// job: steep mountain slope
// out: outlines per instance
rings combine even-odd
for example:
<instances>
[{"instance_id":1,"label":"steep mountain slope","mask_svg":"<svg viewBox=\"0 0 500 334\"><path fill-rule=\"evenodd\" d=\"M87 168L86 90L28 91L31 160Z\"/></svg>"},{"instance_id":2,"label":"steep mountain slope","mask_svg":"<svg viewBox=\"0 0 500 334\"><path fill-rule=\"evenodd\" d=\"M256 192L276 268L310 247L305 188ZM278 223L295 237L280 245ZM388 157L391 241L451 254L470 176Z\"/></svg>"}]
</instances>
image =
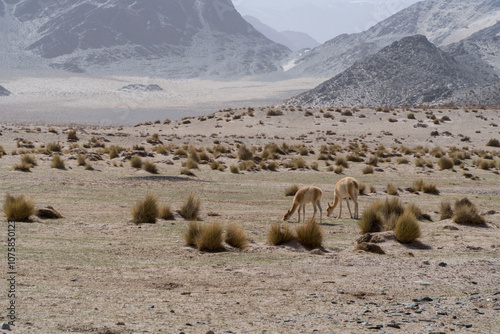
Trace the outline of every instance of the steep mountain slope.
<instances>
[{"instance_id":1,"label":"steep mountain slope","mask_svg":"<svg viewBox=\"0 0 500 334\"><path fill-rule=\"evenodd\" d=\"M52 66L76 71L133 73L148 74L163 74L176 76L219 75L225 76L264 73L278 70L280 62L291 52L286 48L270 41L244 20L234 8L230 0L178 0L174 1L154 0L143 1L127 0L68 0L60 1L36 0L9 0L5 7L5 15L0 20L11 20L18 24L17 39L25 41L17 46L22 52L24 47L34 54L49 60Z\"/></svg>"},{"instance_id":2,"label":"steep mountain slope","mask_svg":"<svg viewBox=\"0 0 500 334\"><path fill-rule=\"evenodd\" d=\"M11 92L7 90L7 89L0 85L0 96L8 96L12 93Z\"/></svg>"},{"instance_id":3,"label":"steep mountain slope","mask_svg":"<svg viewBox=\"0 0 500 334\"><path fill-rule=\"evenodd\" d=\"M500 20L496 24L475 33L469 37L457 43L451 44L443 49L459 61L472 67L477 71L491 71L500 76Z\"/></svg>"},{"instance_id":4,"label":"steep mountain slope","mask_svg":"<svg viewBox=\"0 0 500 334\"><path fill-rule=\"evenodd\" d=\"M403 105L430 104L436 104L450 102L453 96L457 97L459 92L481 86L496 79L487 73L473 72L428 41L424 35L414 35L393 43L379 52L355 64L347 70L322 84L312 90L287 101L289 104L312 106L331 106L354 105L377 106L386 105L399 106Z\"/></svg>"},{"instance_id":5,"label":"steep mountain slope","mask_svg":"<svg viewBox=\"0 0 500 334\"><path fill-rule=\"evenodd\" d=\"M477 32L495 24L500 18L500 1L494 0L425 0L417 3L399 12L362 33L347 35L341 35L327 42L314 50L306 56L296 61L296 66L289 71L296 75L333 76L340 73L356 62L379 51L384 47L404 37L419 34L425 35L429 40L439 46L444 46L464 40Z\"/></svg>"},{"instance_id":6,"label":"steep mountain slope","mask_svg":"<svg viewBox=\"0 0 500 334\"><path fill-rule=\"evenodd\" d=\"M313 48L319 46L320 44L310 36L308 34L299 32L291 31L287 31L279 32L267 25L262 22L255 17L246 15L244 16L245 20L251 24L255 29L259 31L265 36L271 40L277 43L287 46L290 50L294 51L298 51L307 48Z\"/></svg>"}]
</instances>

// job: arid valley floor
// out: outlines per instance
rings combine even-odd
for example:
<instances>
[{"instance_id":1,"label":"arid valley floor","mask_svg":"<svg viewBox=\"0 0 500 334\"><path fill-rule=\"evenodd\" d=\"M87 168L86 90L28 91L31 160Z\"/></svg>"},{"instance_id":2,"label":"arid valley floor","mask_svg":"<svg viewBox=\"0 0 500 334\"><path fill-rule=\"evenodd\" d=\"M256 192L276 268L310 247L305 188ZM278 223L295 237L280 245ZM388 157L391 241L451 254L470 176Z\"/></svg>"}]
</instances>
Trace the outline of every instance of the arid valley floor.
<instances>
[{"instance_id":1,"label":"arid valley floor","mask_svg":"<svg viewBox=\"0 0 500 334\"><path fill-rule=\"evenodd\" d=\"M0 159L0 203L7 194L26 195L40 208L51 206L63 214L64 219L48 220L33 217L32 222L16 223L16 306L17 318L12 333L88 333L109 334L142 333L319 333L500 333L500 148L486 144L500 137L500 110L493 108L336 108L312 109L276 106L220 110L213 114L174 121L162 120L124 127L11 124L0 124L0 143L5 153ZM391 239L378 245L387 253L383 255L354 250L361 235L357 220L351 219L344 204L342 218L326 217L327 202L332 202L334 184L345 175L355 177L368 189L359 197L360 215L373 202L387 198L386 188L390 183L396 187L402 204L414 203L432 219L419 222L423 233L418 242L403 244ZM201 199L201 221L241 224L251 240L248 249L209 253L185 245L184 236L189 222L180 217L139 226L131 222L132 205L151 192L162 202L177 210L191 193ZM290 207L294 198L284 196L284 191L292 185L306 186L312 184L323 189L323 249L309 250L295 244L272 246L266 240L270 225L281 220ZM488 224L484 227L457 224L450 219L440 220L440 202L454 202L465 197L473 202ZM138 153L157 166L157 174L131 167L130 158ZM204 157L190 175L180 174L191 150ZM419 179L436 185L439 195L408 190ZM38 164L25 173L14 169L25 153L34 156ZM7 282L2 283L0 322L7 322ZM6 268L7 219L2 218L2 268ZM242 145L253 151L254 159L244 164L238 157L238 147ZM456 165L443 171L438 165L439 156L451 157ZM50 168L54 154L61 154L66 169ZM344 157L349 163L340 170L335 159ZM78 140L68 143L68 133L75 129ZM92 168L77 165L79 153ZM118 156L110 159L111 147L121 147ZM59 153L47 149L55 144L61 148ZM298 226L296 214L288 224ZM365 172L370 161L374 165L371 173ZM308 204L305 215L311 217L312 207ZM210 168L216 160L221 170Z\"/></svg>"}]
</instances>

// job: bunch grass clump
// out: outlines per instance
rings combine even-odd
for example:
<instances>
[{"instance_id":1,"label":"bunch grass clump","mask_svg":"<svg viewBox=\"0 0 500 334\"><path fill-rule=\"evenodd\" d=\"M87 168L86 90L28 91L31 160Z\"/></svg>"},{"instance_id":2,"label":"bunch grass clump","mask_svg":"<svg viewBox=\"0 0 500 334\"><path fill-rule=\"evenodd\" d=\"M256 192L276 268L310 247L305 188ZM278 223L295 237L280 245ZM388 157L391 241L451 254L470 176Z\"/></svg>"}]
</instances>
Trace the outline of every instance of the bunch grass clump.
<instances>
[{"instance_id":1,"label":"bunch grass clump","mask_svg":"<svg viewBox=\"0 0 500 334\"><path fill-rule=\"evenodd\" d=\"M398 189L393 185L392 184L388 184L386 190L387 194L393 196L399 196Z\"/></svg>"},{"instance_id":2,"label":"bunch grass clump","mask_svg":"<svg viewBox=\"0 0 500 334\"><path fill-rule=\"evenodd\" d=\"M248 247L248 238L244 230L241 225L233 223L228 226L226 230L225 238L225 242L232 247L240 249L244 249Z\"/></svg>"},{"instance_id":3,"label":"bunch grass clump","mask_svg":"<svg viewBox=\"0 0 500 334\"><path fill-rule=\"evenodd\" d=\"M297 185L293 185L284 190L284 196L295 196L295 195L299 189L299 186Z\"/></svg>"},{"instance_id":4,"label":"bunch grass clump","mask_svg":"<svg viewBox=\"0 0 500 334\"><path fill-rule=\"evenodd\" d=\"M170 205L169 204L165 204L161 207L160 212L160 217L165 220L174 220L175 218L174 213Z\"/></svg>"},{"instance_id":5,"label":"bunch grass clump","mask_svg":"<svg viewBox=\"0 0 500 334\"><path fill-rule=\"evenodd\" d=\"M311 219L306 222L296 227L296 231L297 241L303 246L308 249L313 249L322 247L323 237L323 232L321 227L315 220Z\"/></svg>"},{"instance_id":6,"label":"bunch grass clump","mask_svg":"<svg viewBox=\"0 0 500 334\"><path fill-rule=\"evenodd\" d=\"M440 205L440 219L443 220L450 219L452 218L454 213L450 202L446 201L442 201Z\"/></svg>"},{"instance_id":7,"label":"bunch grass clump","mask_svg":"<svg viewBox=\"0 0 500 334\"><path fill-rule=\"evenodd\" d=\"M160 215L158 204L158 197L154 194L148 194L145 198L136 202L131 211L132 217L133 222L138 225L143 224L152 224L156 223L156 218Z\"/></svg>"},{"instance_id":8,"label":"bunch grass clump","mask_svg":"<svg viewBox=\"0 0 500 334\"><path fill-rule=\"evenodd\" d=\"M65 169L65 165L64 161L61 157L60 155L56 154L53 158L51 164L51 168L61 169Z\"/></svg>"},{"instance_id":9,"label":"bunch grass clump","mask_svg":"<svg viewBox=\"0 0 500 334\"><path fill-rule=\"evenodd\" d=\"M275 246L283 244L288 243L297 239L296 235L292 228L291 229L288 223L277 222L272 224L268 233L267 239L268 243Z\"/></svg>"},{"instance_id":10,"label":"bunch grass clump","mask_svg":"<svg viewBox=\"0 0 500 334\"><path fill-rule=\"evenodd\" d=\"M223 229L220 223L204 223L200 225L199 232L195 239L196 247L201 251L214 252L223 251L224 249L222 243L224 240L223 233Z\"/></svg>"},{"instance_id":11,"label":"bunch grass clump","mask_svg":"<svg viewBox=\"0 0 500 334\"><path fill-rule=\"evenodd\" d=\"M35 213L35 205L33 201L26 199L25 195L14 196L14 195L7 194L5 198L3 209L4 214L8 220L14 220L20 222L24 222L29 221L31 216Z\"/></svg>"},{"instance_id":12,"label":"bunch grass clump","mask_svg":"<svg viewBox=\"0 0 500 334\"><path fill-rule=\"evenodd\" d=\"M394 231L397 240L402 243L410 243L418 239L421 235L421 231L419 223L413 212L410 210L405 210L403 214L398 218Z\"/></svg>"},{"instance_id":13,"label":"bunch grass clump","mask_svg":"<svg viewBox=\"0 0 500 334\"><path fill-rule=\"evenodd\" d=\"M252 151L248 149L245 145L241 145L238 150L238 158L241 160L251 160L253 159L253 155Z\"/></svg>"},{"instance_id":14,"label":"bunch grass clump","mask_svg":"<svg viewBox=\"0 0 500 334\"><path fill-rule=\"evenodd\" d=\"M201 207L201 202L200 198L196 197L195 195L191 194L186 201L182 206L179 212L182 217L187 220L196 220L198 219Z\"/></svg>"},{"instance_id":15,"label":"bunch grass clump","mask_svg":"<svg viewBox=\"0 0 500 334\"><path fill-rule=\"evenodd\" d=\"M443 156L439 158L438 163L439 168L442 170L452 169L454 167L454 163L452 159Z\"/></svg>"},{"instance_id":16,"label":"bunch grass clump","mask_svg":"<svg viewBox=\"0 0 500 334\"><path fill-rule=\"evenodd\" d=\"M464 198L456 201L455 206L455 210L454 214L452 218L455 223L460 224L480 226L485 226L486 222L483 217L479 215L478 210L475 204L471 202L468 198Z\"/></svg>"},{"instance_id":17,"label":"bunch grass clump","mask_svg":"<svg viewBox=\"0 0 500 334\"><path fill-rule=\"evenodd\" d=\"M187 246L196 246L196 241L200 233L201 229L201 224L197 221L190 221L188 227L188 229L184 235L184 238Z\"/></svg>"},{"instance_id":18,"label":"bunch grass clump","mask_svg":"<svg viewBox=\"0 0 500 334\"><path fill-rule=\"evenodd\" d=\"M155 163L149 160L146 160L142 165L142 169L152 174L158 174L158 169Z\"/></svg>"},{"instance_id":19,"label":"bunch grass clump","mask_svg":"<svg viewBox=\"0 0 500 334\"><path fill-rule=\"evenodd\" d=\"M141 169L143 164L143 162L140 156L137 155L130 159L130 163L131 167L138 169Z\"/></svg>"}]
</instances>

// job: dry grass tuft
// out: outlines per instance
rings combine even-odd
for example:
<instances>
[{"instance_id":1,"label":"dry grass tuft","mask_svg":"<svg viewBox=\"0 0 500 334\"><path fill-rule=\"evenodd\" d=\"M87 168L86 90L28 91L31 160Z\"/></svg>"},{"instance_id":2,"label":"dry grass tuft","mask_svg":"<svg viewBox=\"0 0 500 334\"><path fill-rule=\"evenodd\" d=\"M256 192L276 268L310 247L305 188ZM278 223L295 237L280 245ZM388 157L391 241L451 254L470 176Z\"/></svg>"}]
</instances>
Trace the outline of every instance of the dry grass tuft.
<instances>
[{"instance_id":1,"label":"dry grass tuft","mask_svg":"<svg viewBox=\"0 0 500 334\"><path fill-rule=\"evenodd\" d=\"M31 200L27 200L24 195L15 196L13 195L7 194L5 198L3 209L4 214L8 220L14 220L20 222L25 222L31 220L29 219L35 212L35 203Z\"/></svg>"},{"instance_id":2,"label":"dry grass tuft","mask_svg":"<svg viewBox=\"0 0 500 334\"><path fill-rule=\"evenodd\" d=\"M238 158L241 160L252 160L253 158L253 154L245 145L241 145L238 150Z\"/></svg>"},{"instance_id":3,"label":"dry grass tuft","mask_svg":"<svg viewBox=\"0 0 500 334\"><path fill-rule=\"evenodd\" d=\"M397 240L402 243L410 243L418 239L421 235L421 231L419 223L412 211L407 209L398 219L394 231Z\"/></svg>"},{"instance_id":4,"label":"dry grass tuft","mask_svg":"<svg viewBox=\"0 0 500 334\"><path fill-rule=\"evenodd\" d=\"M137 155L130 159L130 163L131 167L138 169L141 169L143 164L142 160L140 156Z\"/></svg>"},{"instance_id":5,"label":"dry grass tuft","mask_svg":"<svg viewBox=\"0 0 500 334\"><path fill-rule=\"evenodd\" d=\"M174 213L169 204L165 204L161 207L160 212L160 217L165 220L174 220Z\"/></svg>"},{"instance_id":6,"label":"dry grass tuft","mask_svg":"<svg viewBox=\"0 0 500 334\"><path fill-rule=\"evenodd\" d=\"M398 190L394 185L390 184L388 184L386 189L386 193L389 195L394 196L399 196Z\"/></svg>"},{"instance_id":7,"label":"dry grass tuft","mask_svg":"<svg viewBox=\"0 0 500 334\"><path fill-rule=\"evenodd\" d=\"M199 222L195 221L191 221L188 226L188 231L184 234L184 238L187 246L196 246L196 241L200 233L201 229L201 225Z\"/></svg>"},{"instance_id":8,"label":"dry grass tuft","mask_svg":"<svg viewBox=\"0 0 500 334\"><path fill-rule=\"evenodd\" d=\"M142 169L150 173L154 174L158 174L158 169L155 163L149 160L146 160L142 165Z\"/></svg>"},{"instance_id":9,"label":"dry grass tuft","mask_svg":"<svg viewBox=\"0 0 500 334\"><path fill-rule=\"evenodd\" d=\"M201 205L201 201L200 198L196 197L195 195L191 194L181 208L179 212L179 213L184 219L191 220L197 220L200 212Z\"/></svg>"},{"instance_id":10,"label":"dry grass tuft","mask_svg":"<svg viewBox=\"0 0 500 334\"><path fill-rule=\"evenodd\" d=\"M223 229L220 223L207 223L200 225L201 227L195 241L197 249L201 251L214 252L223 251L224 249L222 243L224 239L223 236Z\"/></svg>"},{"instance_id":11,"label":"dry grass tuft","mask_svg":"<svg viewBox=\"0 0 500 334\"><path fill-rule=\"evenodd\" d=\"M451 169L454 167L454 163L452 159L445 157L440 157L438 161L438 165L442 170Z\"/></svg>"},{"instance_id":12,"label":"dry grass tuft","mask_svg":"<svg viewBox=\"0 0 500 334\"><path fill-rule=\"evenodd\" d=\"M65 169L65 165L64 161L61 157L60 155L56 154L53 158L51 164L51 168L61 169Z\"/></svg>"},{"instance_id":13,"label":"dry grass tuft","mask_svg":"<svg viewBox=\"0 0 500 334\"><path fill-rule=\"evenodd\" d=\"M267 237L267 241L272 245L279 245L287 243L296 240L297 238L294 232L290 227L288 223L275 222L271 226Z\"/></svg>"},{"instance_id":14,"label":"dry grass tuft","mask_svg":"<svg viewBox=\"0 0 500 334\"><path fill-rule=\"evenodd\" d=\"M156 223L156 219L159 215L158 199L155 194L149 194L142 200L138 200L133 207L131 212L132 216L132 219L135 224L152 224Z\"/></svg>"},{"instance_id":15,"label":"dry grass tuft","mask_svg":"<svg viewBox=\"0 0 500 334\"><path fill-rule=\"evenodd\" d=\"M364 211L358 224L359 227L363 233L378 232L382 231L384 222L383 218L379 212L377 207L374 205L372 205Z\"/></svg>"},{"instance_id":16,"label":"dry grass tuft","mask_svg":"<svg viewBox=\"0 0 500 334\"><path fill-rule=\"evenodd\" d=\"M425 184L422 190L423 190L423 192L427 194L438 195L440 194L440 192L435 184Z\"/></svg>"},{"instance_id":17,"label":"dry grass tuft","mask_svg":"<svg viewBox=\"0 0 500 334\"><path fill-rule=\"evenodd\" d=\"M440 205L440 220L442 220L451 219L453 216L453 210L451 204L448 202L443 201Z\"/></svg>"},{"instance_id":18,"label":"dry grass tuft","mask_svg":"<svg viewBox=\"0 0 500 334\"><path fill-rule=\"evenodd\" d=\"M241 225L237 224L231 224L226 228L225 242L229 245L235 248L242 249L243 249L247 248L248 244L248 239L246 234L244 230Z\"/></svg>"},{"instance_id":19,"label":"dry grass tuft","mask_svg":"<svg viewBox=\"0 0 500 334\"><path fill-rule=\"evenodd\" d=\"M364 167L362 171L362 173L366 175L367 174L373 174L374 172L374 168L372 166L368 165L369 166Z\"/></svg>"},{"instance_id":20,"label":"dry grass tuft","mask_svg":"<svg viewBox=\"0 0 500 334\"><path fill-rule=\"evenodd\" d=\"M285 189L284 196L295 196L295 195L299 189L299 186L297 185L293 185Z\"/></svg>"},{"instance_id":21,"label":"dry grass tuft","mask_svg":"<svg viewBox=\"0 0 500 334\"><path fill-rule=\"evenodd\" d=\"M455 206L455 212L452 218L454 222L458 224L462 224L480 226L486 226L487 224L483 217L480 217L476 205L466 198L456 201Z\"/></svg>"},{"instance_id":22,"label":"dry grass tuft","mask_svg":"<svg viewBox=\"0 0 500 334\"><path fill-rule=\"evenodd\" d=\"M311 219L295 228L298 242L303 246L308 249L313 249L322 247L323 237L323 232L321 226L314 220Z\"/></svg>"}]
</instances>

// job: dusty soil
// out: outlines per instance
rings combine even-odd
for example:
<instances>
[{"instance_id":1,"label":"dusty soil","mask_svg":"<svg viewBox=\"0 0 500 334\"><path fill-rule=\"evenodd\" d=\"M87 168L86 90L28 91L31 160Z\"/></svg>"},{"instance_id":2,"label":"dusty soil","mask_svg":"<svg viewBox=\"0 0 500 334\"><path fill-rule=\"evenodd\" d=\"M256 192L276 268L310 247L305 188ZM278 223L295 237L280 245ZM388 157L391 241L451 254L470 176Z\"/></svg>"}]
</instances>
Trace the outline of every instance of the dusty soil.
<instances>
[{"instance_id":1,"label":"dusty soil","mask_svg":"<svg viewBox=\"0 0 500 334\"><path fill-rule=\"evenodd\" d=\"M498 109L465 109L354 110L351 116L343 110L311 110L307 117L304 110L275 107L256 109L249 116L248 109L226 110L210 115L163 124L163 120L131 127L99 127L75 126L79 140L75 143L67 142L69 127L1 124L0 144L7 154L0 158L0 196L2 204L6 194L26 194L38 207L53 206L65 216L59 220L40 220L16 224L16 316L14 333L246 333L500 333L500 149L485 145L491 138L500 138ZM360 197L360 214L373 202L387 197L385 190L389 182L399 188L399 198L404 204L415 203L434 220L421 222L422 235L418 242L405 245L393 240L379 244L386 255L355 251L356 240L361 236L356 219L349 219L345 204L342 218L326 217L326 203L333 200L334 183L348 174L376 190ZM205 222L241 223L251 240L249 248L208 254L186 246L183 237L188 223L177 215L174 221L157 220L156 224L138 226L130 222L133 203L153 191L162 202L177 210L192 192L202 199L201 219ZM293 201L283 193L291 184L320 186L323 190L323 249L307 250L295 244L275 247L265 243L270 224L280 220ZM202 162L191 177L179 173L186 158L173 154L182 145L204 148L210 157L228 166L239 164L237 145L245 144L259 156L264 145L286 143L293 149L277 158L278 171L257 170L234 172L213 170ZM467 197L474 202L488 223L485 228L459 224L439 218L439 203ZM470 154L451 170L440 170L430 152L419 154L433 163L433 168L415 166L417 145L430 150L438 146L447 154L455 147ZM142 146L159 168L157 175L132 168L127 158L134 145ZM334 160L318 160L323 145L340 145L331 158L358 153L363 161L350 163L340 174L333 173ZM61 142L66 170L50 168L53 153L43 153L49 142ZM414 193L407 190L418 178L437 185L440 195ZM28 172L12 170L25 152L35 156L38 164ZM386 150L373 174L362 174L364 169L381 144ZM155 146L147 142L156 133L166 148L166 154L154 153ZM3 282L1 322L7 322L7 283ZM7 222L4 217L2 227L3 268L7 267L6 250ZM106 149L115 144L128 149L112 160ZM286 168L289 161L302 156L308 168ZM209 148L223 144L230 152L217 156L209 152ZM79 151L95 170L86 170L76 162ZM494 161L495 166L487 170L478 168L477 159ZM107 147L83 148L94 136ZM270 108L283 110L283 116L266 116ZM308 206L305 214L310 216L313 210ZM290 224L297 227L295 214ZM432 117L444 120L437 125ZM307 155L298 154L305 146ZM411 111L416 119L406 118ZM317 162L317 171L309 167Z\"/></svg>"}]
</instances>

